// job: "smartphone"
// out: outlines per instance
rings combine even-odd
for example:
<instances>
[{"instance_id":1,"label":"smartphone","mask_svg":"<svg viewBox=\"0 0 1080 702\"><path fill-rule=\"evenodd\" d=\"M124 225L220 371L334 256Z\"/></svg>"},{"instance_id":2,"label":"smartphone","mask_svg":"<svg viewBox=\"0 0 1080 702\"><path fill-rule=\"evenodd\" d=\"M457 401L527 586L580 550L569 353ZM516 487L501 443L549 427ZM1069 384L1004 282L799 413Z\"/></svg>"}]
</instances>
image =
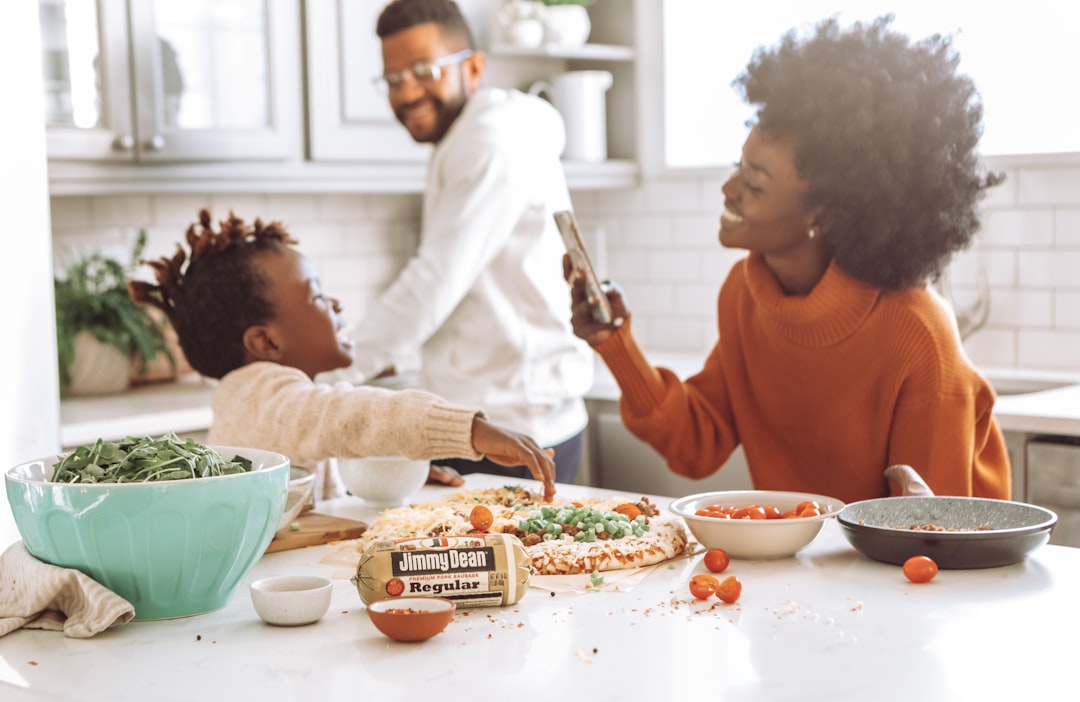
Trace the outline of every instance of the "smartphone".
<instances>
[{"instance_id":1,"label":"smartphone","mask_svg":"<svg viewBox=\"0 0 1080 702\"><path fill-rule=\"evenodd\" d=\"M592 313L595 320L606 324L612 322L612 313L610 305L603 292L580 235L578 227L572 211L566 210L554 212L554 218L562 237L573 267L583 275L588 298L596 303L592 305Z\"/></svg>"}]
</instances>

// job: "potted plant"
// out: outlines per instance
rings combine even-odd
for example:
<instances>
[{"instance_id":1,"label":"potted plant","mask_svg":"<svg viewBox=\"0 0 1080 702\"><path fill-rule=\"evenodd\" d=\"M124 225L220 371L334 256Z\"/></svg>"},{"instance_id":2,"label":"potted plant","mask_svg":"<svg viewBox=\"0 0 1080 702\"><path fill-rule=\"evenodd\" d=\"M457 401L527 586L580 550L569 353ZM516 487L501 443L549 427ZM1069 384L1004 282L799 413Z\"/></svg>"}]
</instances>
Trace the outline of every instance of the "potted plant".
<instances>
[{"instance_id":1,"label":"potted plant","mask_svg":"<svg viewBox=\"0 0 1080 702\"><path fill-rule=\"evenodd\" d=\"M587 42L591 29L591 22L586 7L592 5L595 0L541 0L545 6L544 11L545 42L565 46L581 46Z\"/></svg>"},{"instance_id":2,"label":"potted plant","mask_svg":"<svg viewBox=\"0 0 1080 702\"><path fill-rule=\"evenodd\" d=\"M123 391L130 383L133 359L138 370L143 371L161 352L175 371L176 362L165 336L165 322L151 316L147 310L133 301L128 293L127 280L137 265L146 243L146 232L140 229L129 264L125 265L114 259L95 253L81 258L67 268L63 276L54 278L58 357L61 395L105 394Z\"/></svg>"}]
</instances>

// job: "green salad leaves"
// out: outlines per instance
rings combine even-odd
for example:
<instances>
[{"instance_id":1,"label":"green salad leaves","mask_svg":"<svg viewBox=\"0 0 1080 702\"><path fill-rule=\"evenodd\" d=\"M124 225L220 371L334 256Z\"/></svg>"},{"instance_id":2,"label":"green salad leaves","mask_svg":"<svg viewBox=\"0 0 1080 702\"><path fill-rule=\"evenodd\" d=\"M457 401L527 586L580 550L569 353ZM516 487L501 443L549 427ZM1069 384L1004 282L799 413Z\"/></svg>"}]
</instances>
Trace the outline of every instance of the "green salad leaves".
<instances>
[{"instance_id":1,"label":"green salad leaves","mask_svg":"<svg viewBox=\"0 0 1080 702\"><path fill-rule=\"evenodd\" d=\"M238 455L226 462L216 451L190 438L182 440L171 433L156 439L149 437L130 437L116 442L99 440L91 446L83 446L64 456L55 466L52 482L73 483L129 483L210 477L251 471L251 461Z\"/></svg>"}]
</instances>

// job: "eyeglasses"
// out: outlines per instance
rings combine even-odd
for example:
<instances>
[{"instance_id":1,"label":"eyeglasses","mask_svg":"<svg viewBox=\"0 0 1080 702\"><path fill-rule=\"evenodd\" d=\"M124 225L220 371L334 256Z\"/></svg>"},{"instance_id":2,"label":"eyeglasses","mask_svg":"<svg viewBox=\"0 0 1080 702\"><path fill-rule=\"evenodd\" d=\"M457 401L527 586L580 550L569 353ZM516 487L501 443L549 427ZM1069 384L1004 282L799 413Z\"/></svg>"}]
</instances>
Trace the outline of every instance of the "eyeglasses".
<instances>
[{"instance_id":1,"label":"eyeglasses","mask_svg":"<svg viewBox=\"0 0 1080 702\"><path fill-rule=\"evenodd\" d=\"M427 85L435 84L441 79L443 67L460 63L470 57L473 53L473 49L465 49L442 57L421 60L414 63L409 67L401 70L387 72L373 79L376 88L385 94L401 86L407 75L411 74L417 82Z\"/></svg>"}]
</instances>

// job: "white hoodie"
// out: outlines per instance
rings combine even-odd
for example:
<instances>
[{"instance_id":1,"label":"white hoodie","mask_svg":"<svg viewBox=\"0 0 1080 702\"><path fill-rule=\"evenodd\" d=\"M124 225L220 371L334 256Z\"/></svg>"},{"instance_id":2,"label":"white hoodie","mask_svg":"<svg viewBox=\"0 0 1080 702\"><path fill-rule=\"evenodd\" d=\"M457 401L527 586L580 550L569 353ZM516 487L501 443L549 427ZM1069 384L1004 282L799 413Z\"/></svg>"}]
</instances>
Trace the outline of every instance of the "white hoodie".
<instances>
[{"instance_id":1,"label":"white hoodie","mask_svg":"<svg viewBox=\"0 0 1080 702\"><path fill-rule=\"evenodd\" d=\"M532 436L544 447L560 443L583 429L588 422L583 397L592 383L593 357L586 344L572 334L569 289L562 276L563 243L554 224L553 211L572 208L560 157L566 141L561 117L549 103L517 91L484 88L470 97L456 121L433 151L429 165L419 248L396 280L350 332L356 348L351 377L368 378L420 347L422 387L453 402L482 408L493 422Z\"/></svg>"}]
</instances>

